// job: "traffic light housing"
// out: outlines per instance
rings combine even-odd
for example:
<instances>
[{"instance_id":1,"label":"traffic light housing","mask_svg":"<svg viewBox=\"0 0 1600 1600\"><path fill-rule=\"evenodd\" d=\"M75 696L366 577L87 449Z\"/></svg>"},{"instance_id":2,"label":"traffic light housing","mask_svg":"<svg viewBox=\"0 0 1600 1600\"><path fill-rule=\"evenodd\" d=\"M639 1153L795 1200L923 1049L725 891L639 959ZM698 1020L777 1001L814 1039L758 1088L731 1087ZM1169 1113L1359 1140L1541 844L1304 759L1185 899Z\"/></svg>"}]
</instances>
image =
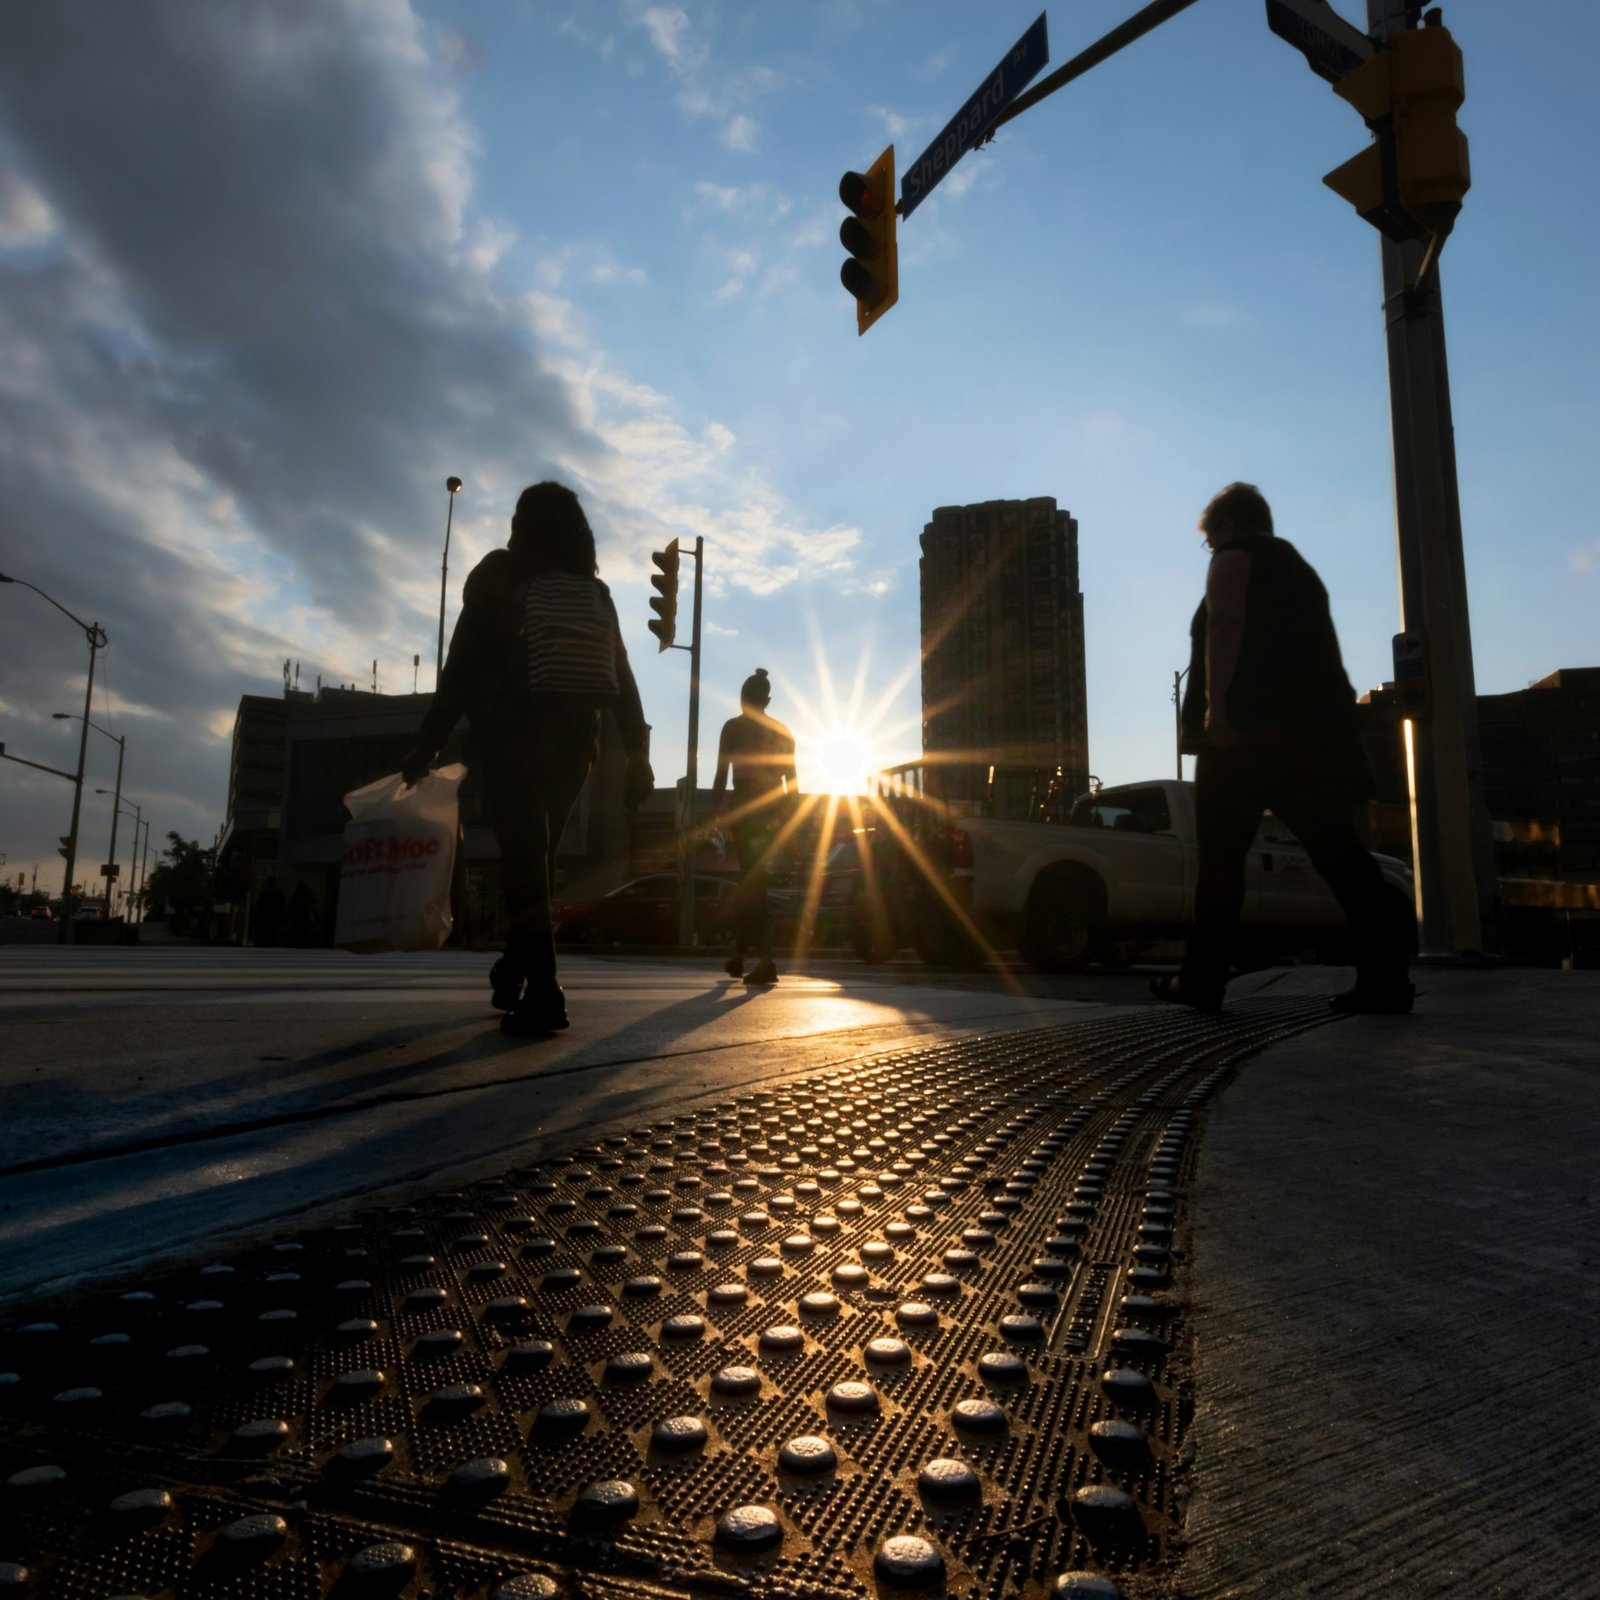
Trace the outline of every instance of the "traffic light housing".
<instances>
[{"instance_id":1,"label":"traffic light housing","mask_svg":"<svg viewBox=\"0 0 1600 1600\"><path fill-rule=\"evenodd\" d=\"M1333 85L1334 92L1356 108L1377 136L1372 146L1324 177L1323 182L1387 236L1399 241L1447 236L1453 226L1471 179L1466 137L1456 125L1455 114L1465 97L1462 53L1445 27L1437 25L1393 33L1372 57Z\"/></svg>"},{"instance_id":2,"label":"traffic light housing","mask_svg":"<svg viewBox=\"0 0 1600 1600\"><path fill-rule=\"evenodd\" d=\"M856 301L858 337L898 301L898 289L894 150L891 144L864 174L848 171L839 182L840 199L850 213L840 226L840 241L850 255L840 268L841 282Z\"/></svg>"},{"instance_id":3,"label":"traffic light housing","mask_svg":"<svg viewBox=\"0 0 1600 1600\"><path fill-rule=\"evenodd\" d=\"M646 625L658 640L658 654L673 646L675 637L680 554L676 537L669 543L664 551L652 552L652 562L659 570L651 575L651 583L656 592L650 599L649 604L656 617Z\"/></svg>"},{"instance_id":4,"label":"traffic light housing","mask_svg":"<svg viewBox=\"0 0 1600 1600\"><path fill-rule=\"evenodd\" d=\"M58 848L58 854L65 858L70 856L73 852L73 836L58 836L60 841Z\"/></svg>"}]
</instances>

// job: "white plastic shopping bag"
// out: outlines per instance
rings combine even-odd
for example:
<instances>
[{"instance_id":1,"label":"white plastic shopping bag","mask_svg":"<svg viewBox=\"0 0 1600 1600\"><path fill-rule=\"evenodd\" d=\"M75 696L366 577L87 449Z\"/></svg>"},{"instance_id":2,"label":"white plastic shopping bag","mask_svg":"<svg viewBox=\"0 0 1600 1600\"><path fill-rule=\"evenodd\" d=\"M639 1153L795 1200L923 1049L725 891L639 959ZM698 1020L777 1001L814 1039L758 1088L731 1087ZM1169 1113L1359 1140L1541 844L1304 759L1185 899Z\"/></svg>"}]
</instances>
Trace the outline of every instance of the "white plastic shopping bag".
<instances>
[{"instance_id":1,"label":"white plastic shopping bag","mask_svg":"<svg viewBox=\"0 0 1600 1600\"><path fill-rule=\"evenodd\" d=\"M407 790L400 773L384 777L343 797L351 818L345 829L337 909L335 944L354 952L436 950L451 933L450 893L458 820L458 791L466 766L455 764L438 769Z\"/></svg>"}]
</instances>

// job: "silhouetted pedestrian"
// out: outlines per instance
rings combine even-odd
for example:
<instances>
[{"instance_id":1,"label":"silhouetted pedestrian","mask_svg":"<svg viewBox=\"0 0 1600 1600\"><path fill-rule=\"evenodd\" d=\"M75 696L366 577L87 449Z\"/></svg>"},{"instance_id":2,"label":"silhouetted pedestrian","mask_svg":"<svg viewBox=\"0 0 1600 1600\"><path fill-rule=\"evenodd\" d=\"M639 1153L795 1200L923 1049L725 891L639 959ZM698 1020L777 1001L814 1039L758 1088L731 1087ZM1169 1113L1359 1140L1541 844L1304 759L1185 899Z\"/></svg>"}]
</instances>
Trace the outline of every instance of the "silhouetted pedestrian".
<instances>
[{"instance_id":1,"label":"silhouetted pedestrian","mask_svg":"<svg viewBox=\"0 0 1600 1600\"><path fill-rule=\"evenodd\" d=\"M500 848L503 892L510 922L505 953L491 971L492 1000L508 1033L539 1034L568 1026L563 992L559 986L549 900L557 842L598 751L600 710L614 710L628 758L624 802L635 807L654 784L647 757L648 732L610 593L598 578L593 534L576 495L564 485L546 481L526 489L518 500L507 548L487 555L465 580L463 605L438 688L401 772L413 784L426 772L465 711L472 725L471 762L481 770L485 798Z\"/></svg>"},{"instance_id":2,"label":"silhouetted pedestrian","mask_svg":"<svg viewBox=\"0 0 1600 1600\"><path fill-rule=\"evenodd\" d=\"M270 875L256 898L254 938L257 947L275 947L279 942L283 926L286 903L285 897L274 875Z\"/></svg>"},{"instance_id":3,"label":"silhouetted pedestrian","mask_svg":"<svg viewBox=\"0 0 1600 1600\"><path fill-rule=\"evenodd\" d=\"M722 820L725 792L731 767L733 808L727 820L741 870L736 916L734 953L725 966L730 975L754 986L777 982L771 931L768 885L773 855L797 793L794 737L788 728L766 714L772 695L767 671L759 667L740 687L741 714L723 724L712 794L713 820ZM748 975L744 976L744 955L753 948L758 960Z\"/></svg>"},{"instance_id":4,"label":"silhouetted pedestrian","mask_svg":"<svg viewBox=\"0 0 1600 1600\"><path fill-rule=\"evenodd\" d=\"M1408 1012L1415 992L1407 977L1413 918L1355 832L1353 808L1372 793L1372 780L1325 590L1313 569L1288 542L1275 537L1269 505L1254 485L1234 482L1218 493L1202 512L1198 525L1212 553L1204 599L1193 618L1191 660L1182 712L1183 748L1197 755L1194 784L1198 863L1193 926L1179 977L1155 984L1162 996L1204 1010L1220 1010L1245 891L1246 860L1264 812L1269 809L1295 834L1342 907L1357 942L1357 983L1331 1003L1343 1011Z\"/></svg>"}]
</instances>

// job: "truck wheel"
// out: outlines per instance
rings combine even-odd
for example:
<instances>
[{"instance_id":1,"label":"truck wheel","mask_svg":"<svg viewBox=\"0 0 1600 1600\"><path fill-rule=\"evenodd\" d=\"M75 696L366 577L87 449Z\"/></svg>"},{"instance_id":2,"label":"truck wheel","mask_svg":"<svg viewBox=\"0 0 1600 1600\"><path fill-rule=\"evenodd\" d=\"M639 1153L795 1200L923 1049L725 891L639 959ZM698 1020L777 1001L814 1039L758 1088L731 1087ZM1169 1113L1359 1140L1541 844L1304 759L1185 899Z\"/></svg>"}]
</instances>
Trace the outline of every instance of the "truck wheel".
<instances>
[{"instance_id":1,"label":"truck wheel","mask_svg":"<svg viewBox=\"0 0 1600 1600\"><path fill-rule=\"evenodd\" d=\"M1081 972L1100 954L1106 936L1102 894L1095 885L1072 878L1044 879L1036 886L1028 910L1025 954L1040 971L1059 974Z\"/></svg>"}]
</instances>

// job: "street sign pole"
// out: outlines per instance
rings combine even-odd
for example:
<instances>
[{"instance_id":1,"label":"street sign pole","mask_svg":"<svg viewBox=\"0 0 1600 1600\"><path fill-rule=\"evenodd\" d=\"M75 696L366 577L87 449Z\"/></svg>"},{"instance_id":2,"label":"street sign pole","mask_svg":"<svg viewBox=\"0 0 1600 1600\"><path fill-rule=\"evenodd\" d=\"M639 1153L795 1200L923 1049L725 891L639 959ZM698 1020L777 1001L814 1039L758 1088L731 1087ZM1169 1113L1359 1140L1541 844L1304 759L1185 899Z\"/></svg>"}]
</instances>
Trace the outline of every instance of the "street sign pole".
<instances>
[{"instance_id":1,"label":"street sign pole","mask_svg":"<svg viewBox=\"0 0 1600 1600\"><path fill-rule=\"evenodd\" d=\"M694 550L695 576L692 621L687 766L687 825L680 831L680 943L689 947L695 943L694 861L696 846L700 682L701 670L703 562L703 537L696 537Z\"/></svg>"},{"instance_id":2,"label":"street sign pole","mask_svg":"<svg viewBox=\"0 0 1600 1600\"><path fill-rule=\"evenodd\" d=\"M1494 915L1495 881L1490 825L1484 790L1440 280L1437 266L1419 283L1426 246L1384 238L1381 247L1393 442L1401 626L1406 634L1421 638L1431 714L1404 721L1420 946L1424 955L1470 955L1497 949ZM1377 39L1407 27L1407 0L1367 0L1368 26Z\"/></svg>"}]
</instances>

